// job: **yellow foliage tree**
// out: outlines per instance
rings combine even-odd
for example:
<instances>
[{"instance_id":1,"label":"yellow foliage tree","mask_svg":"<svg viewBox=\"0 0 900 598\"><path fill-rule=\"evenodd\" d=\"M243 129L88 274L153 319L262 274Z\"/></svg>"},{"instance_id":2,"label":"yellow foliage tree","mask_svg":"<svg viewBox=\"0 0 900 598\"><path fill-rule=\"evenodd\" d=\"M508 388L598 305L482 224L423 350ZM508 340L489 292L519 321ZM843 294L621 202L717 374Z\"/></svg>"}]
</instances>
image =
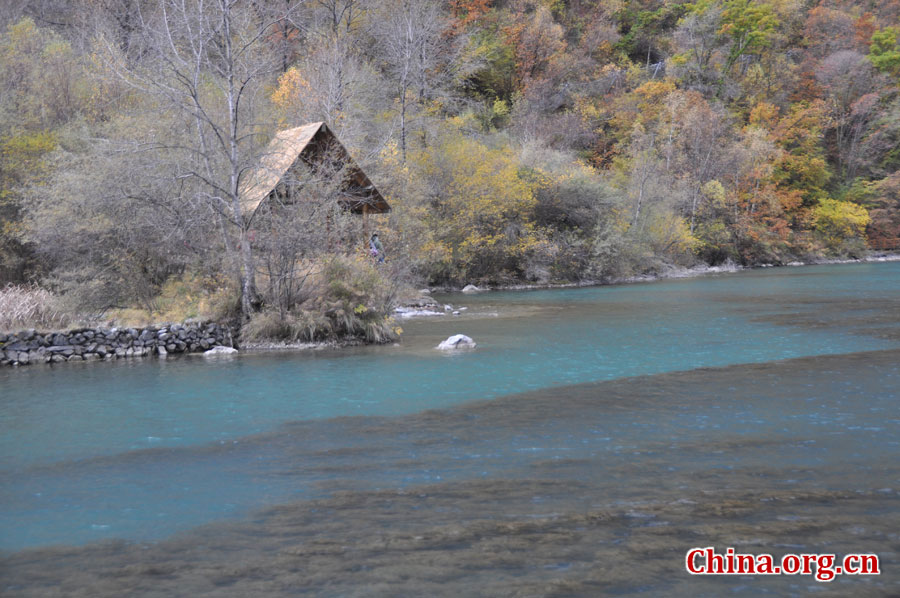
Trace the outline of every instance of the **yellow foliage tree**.
<instances>
[{"instance_id":1,"label":"yellow foliage tree","mask_svg":"<svg viewBox=\"0 0 900 598\"><path fill-rule=\"evenodd\" d=\"M834 251L852 249L851 245L855 242L865 241L865 230L870 221L870 217L867 210L862 206L849 202L827 198L820 200L814 211L814 226L828 248Z\"/></svg>"},{"instance_id":2,"label":"yellow foliage tree","mask_svg":"<svg viewBox=\"0 0 900 598\"><path fill-rule=\"evenodd\" d=\"M458 133L452 133L435 147L413 157L417 167L432 183L432 209L428 220L435 236L436 250L442 249L450 268L444 275L453 281L501 280L521 273L526 255L539 242L532 215L536 204L533 184L520 175L517 157L509 147L494 149Z\"/></svg>"},{"instance_id":3,"label":"yellow foliage tree","mask_svg":"<svg viewBox=\"0 0 900 598\"><path fill-rule=\"evenodd\" d=\"M298 107L310 102L310 96L312 92L311 86L296 67L291 67L279 77L277 85L270 98L279 115L279 126L283 127L290 124Z\"/></svg>"}]
</instances>

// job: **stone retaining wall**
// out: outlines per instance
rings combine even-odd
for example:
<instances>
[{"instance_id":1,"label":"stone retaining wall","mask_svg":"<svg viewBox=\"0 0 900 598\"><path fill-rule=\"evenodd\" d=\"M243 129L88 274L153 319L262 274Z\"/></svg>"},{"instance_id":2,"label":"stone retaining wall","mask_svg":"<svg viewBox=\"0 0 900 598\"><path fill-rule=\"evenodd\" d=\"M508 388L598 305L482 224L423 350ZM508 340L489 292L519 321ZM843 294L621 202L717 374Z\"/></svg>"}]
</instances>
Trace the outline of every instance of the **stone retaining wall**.
<instances>
[{"instance_id":1,"label":"stone retaining wall","mask_svg":"<svg viewBox=\"0 0 900 598\"><path fill-rule=\"evenodd\" d=\"M97 360L107 360L155 355L165 356L170 353L202 352L218 346L233 346L232 336L229 328L212 322L202 323L176 324L159 327L133 328L86 328L63 332L42 333L31 330L10 334L0 333L0 365L24 365L36 363L56 363L66 361Z\"/></svg>"}]
</instances>

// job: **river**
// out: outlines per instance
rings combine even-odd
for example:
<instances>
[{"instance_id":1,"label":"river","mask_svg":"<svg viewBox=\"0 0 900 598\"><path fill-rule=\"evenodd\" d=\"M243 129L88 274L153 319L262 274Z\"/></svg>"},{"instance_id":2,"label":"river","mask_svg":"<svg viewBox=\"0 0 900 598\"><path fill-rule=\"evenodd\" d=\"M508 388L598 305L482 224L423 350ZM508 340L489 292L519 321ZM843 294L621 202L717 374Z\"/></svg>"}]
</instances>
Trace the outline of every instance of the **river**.
<instances>
[{"instance_id":1,"label":"river","mask_svg":"<svg viewBox=\"0 0 900 598\"><path fill-rule=\"evenodd\" d=\"M5 596L284 596L681 596L758 595L893 596L900 588L900 262L767 269L689 279L587 288L439 296L439 300L468 308L460 315L405 321L403 341L395 346L258 354L211 360L196 356L0 370L0 592ZM881 576L839 576L827 584L808 576L689 576L684 569L685 552L694 546L734 547L748 553L878 553ZM434 349L439 341L454 333L466 333L479 343L476 350L451 355Z\"/></svg>"}]
</instances>

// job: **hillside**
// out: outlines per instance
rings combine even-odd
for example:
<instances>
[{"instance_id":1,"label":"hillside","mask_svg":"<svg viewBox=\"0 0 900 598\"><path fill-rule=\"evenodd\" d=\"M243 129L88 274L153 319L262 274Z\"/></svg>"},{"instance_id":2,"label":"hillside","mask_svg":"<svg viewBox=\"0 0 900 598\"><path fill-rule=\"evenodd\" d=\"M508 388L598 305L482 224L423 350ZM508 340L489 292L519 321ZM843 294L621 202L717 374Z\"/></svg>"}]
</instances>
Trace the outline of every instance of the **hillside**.
<instances>
[{"instance_id":1,"label":"hillside","mask_svg":"<svg viewBox=\"0 0 900 598\"><path fill-rule=\"evenodd\" d=\"M900 1L701 0L690 3L654 0L352 0L175 2L171 0L39 0L7 3L0 11L0 284L33 282L52 290L66 311L97 316L130 309L172 319L194 315L254 318L258 335L312 338L344 333L381 340L392 336L381 321L404 286L601 280L655 272L672 265L775 264L826 257L855 257L900 246ZM238 207L239 186L277 130L324 120L394 208L369 222L339 209L340 173L301 181L306 199L250 222ZM367 232L378 230L388 257L383 266L368 257Z\"/></svg>"}]
</instances>

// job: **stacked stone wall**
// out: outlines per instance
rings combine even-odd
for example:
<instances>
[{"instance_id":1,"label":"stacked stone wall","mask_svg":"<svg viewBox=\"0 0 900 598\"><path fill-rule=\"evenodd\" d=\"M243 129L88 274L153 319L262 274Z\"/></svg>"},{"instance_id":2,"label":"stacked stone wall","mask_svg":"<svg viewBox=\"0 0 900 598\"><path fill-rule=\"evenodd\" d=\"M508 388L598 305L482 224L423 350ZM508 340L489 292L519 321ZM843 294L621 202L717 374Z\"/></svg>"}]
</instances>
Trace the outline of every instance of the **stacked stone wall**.
<instances>
[{"instance_id":1,"label":"stacked stone wall","mask_svg":"<svg viewBox=\"0 0 900 598\"><path fill-rule=\"evenodd\" d=\"M203 352L215 347L233 345L231 331L225 326L213 322L164 325L159 327L131 328L85 328L62 332L40 332L28 330L10 334L0 333L0 365L25 365L39 363L58 363L72 361L109 360L123 358L134 358L155 355L164 356L170 354Z\"/></svg>"}]
</instances>

